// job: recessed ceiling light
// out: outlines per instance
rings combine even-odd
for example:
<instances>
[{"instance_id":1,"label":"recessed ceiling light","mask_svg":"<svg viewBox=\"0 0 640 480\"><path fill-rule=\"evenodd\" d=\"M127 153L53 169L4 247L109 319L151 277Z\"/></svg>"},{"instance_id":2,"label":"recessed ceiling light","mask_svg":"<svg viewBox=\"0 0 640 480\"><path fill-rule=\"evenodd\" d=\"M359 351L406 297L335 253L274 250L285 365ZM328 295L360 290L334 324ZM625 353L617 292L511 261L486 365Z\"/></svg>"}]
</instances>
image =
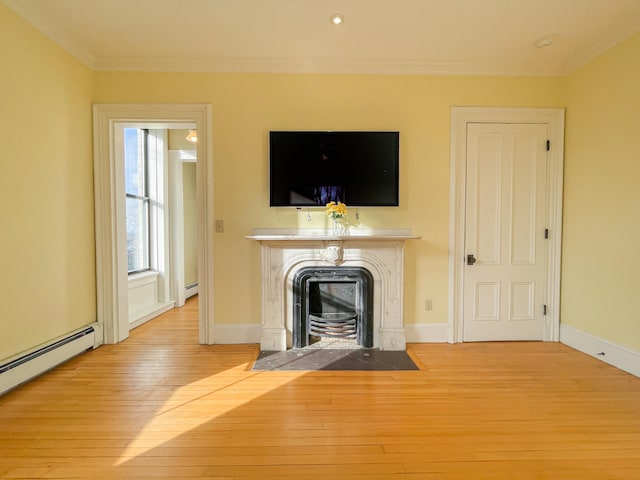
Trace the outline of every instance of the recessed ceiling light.
<instances>
[{"instance_id":1,"label":"recessed ceiling light","mask_svg":"<svg viewBox=\"0 0 640 480\"><path fill-rule=\"evenodd\" d=\"M344 21L344 17L343 15L339 13L336 13L330 16L330 22L334 25L339 25L343 23Z\"/></svg>"}]
</instances>

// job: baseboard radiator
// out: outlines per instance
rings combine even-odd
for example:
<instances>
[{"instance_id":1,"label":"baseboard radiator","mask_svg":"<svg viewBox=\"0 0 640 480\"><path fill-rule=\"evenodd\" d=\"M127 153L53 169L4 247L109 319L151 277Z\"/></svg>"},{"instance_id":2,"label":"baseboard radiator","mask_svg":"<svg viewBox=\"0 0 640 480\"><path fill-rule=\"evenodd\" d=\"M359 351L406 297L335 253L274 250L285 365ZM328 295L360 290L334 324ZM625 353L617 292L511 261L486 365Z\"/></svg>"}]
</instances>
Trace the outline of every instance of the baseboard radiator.
<instances>
[{"instance_id":1,"label":"baseboard radiator","mask_svg":"<svg viewBox=\"0 0 640 480\"><path fill-rule=\"evenodd\" d=\"M73 332L66 336L56 339L33 350L10 359L4 363L0 364L0 395L20 385L74 357L88 350L95 348L102 343L102 328L100 324L95 323Z\"/></svg>"},{"instance_id":2,"label":"baseboard radiator","mask_svg":"<svg viewBox=\"0 0 640 480\"><path fill-rule=\"evenodd\" d=\"M196 282L185 286L185 298L189 298L194 295L198 294L198 283Z\"/></svg>"}]
</instances>

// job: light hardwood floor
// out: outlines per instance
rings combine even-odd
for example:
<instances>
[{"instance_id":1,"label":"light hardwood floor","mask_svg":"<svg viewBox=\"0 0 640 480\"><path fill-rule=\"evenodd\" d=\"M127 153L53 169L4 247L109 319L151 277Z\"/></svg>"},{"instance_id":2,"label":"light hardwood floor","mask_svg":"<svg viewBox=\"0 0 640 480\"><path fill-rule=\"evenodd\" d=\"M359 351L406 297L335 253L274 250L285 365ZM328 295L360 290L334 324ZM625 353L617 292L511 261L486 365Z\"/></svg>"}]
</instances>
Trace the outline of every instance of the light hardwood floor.
<instances>
[{"instance_id":1,"label":"light hardwood floor","mask_svg":"<svg viewBox=\"0 0 640 480\"><path fill-rule=\"evenodd\" d=\"M176 479L419 479L430 480L537 479L569 480L640 479L640 380L558 343L411 344L410 352L422 368L416 372L251 372L251 363L257 354L257 345L207 346L197 345L197 301L191 300L185 308L168 313L136 329L127 341L88 352L0 398L0 474L1 478L38 479L49 478L98 479L165 478Z\"/></svg>"}]
</instances>

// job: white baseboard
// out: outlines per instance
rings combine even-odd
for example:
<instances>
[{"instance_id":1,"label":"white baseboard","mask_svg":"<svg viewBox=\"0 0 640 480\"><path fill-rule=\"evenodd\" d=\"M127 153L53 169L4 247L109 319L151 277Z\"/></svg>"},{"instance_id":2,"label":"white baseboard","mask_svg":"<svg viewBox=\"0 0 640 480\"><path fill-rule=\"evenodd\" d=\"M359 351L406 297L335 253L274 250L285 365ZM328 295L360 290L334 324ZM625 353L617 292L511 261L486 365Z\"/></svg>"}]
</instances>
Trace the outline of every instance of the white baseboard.
<instances>
[{"instance_id":1,"label":"white baseboard","mask_svg":"<svg viewBox=\"0 0 640 480\"><path fill-rule=\"evenodd\" d=\"M168 302L160 303L153 305L147 309L135 312L131 314L131 318L136 320L130 320L129 326L131 330L166 312L174 308L176 303L173 301Z\"/></svg>"},{"instance_id":2,"label":"white baseboard","mask_svg":"<svg viewBox=\"0 0 640 480\"><path fill-rule=\"evenodd\" d=\"M405 327L406 339L407 343L447 343L449 336L449 328L447 323L419 323L417 324L406 324Z\"/></svg>"},{"instance_id":3,"label":"white baseboard","mask_svg":"<svg viewBox=\"0 0 640 480\"><path fill-rule=\"evenodd\" d=\"M66 361L84 352L89 349L94 348L102 344L102 325L94 323L39 346L29 351L3 361L0 367L0 395L40 375Z\"/></svg>"},{"instance_id":4,"label":"white baseboard","mask_svg":"<svg viewBox=\"0 0 640 480\"><path fill-rule=\"evenodd\" d=\"M214 344L253 344L260 343L260 334L262 329L261 325L257 324L231 325L219 324L214 326Z\"/></svg>"},{"instance_id":5,"label":"white baseboard","mask_svg":"<svg viewBox=\"0 0 640 480\"><path fill-rule=\"evenodd\" d=\"M560 324L560 342L565 344L582 352L634 375L640 377L640 352L616 344L568 326Z\"/></svg>"},{"instance_id":6,"label":"white baseboard","mask_svg":"<svg viewBox=\"0 0 640 480\"><path fill-rule=\"evenodd\" d=\"M216 325L214 328L214 340L216 344L229 344L260 343L260 338L262 329L261 325L253 324L246 324L244 325ZM405 325L406 343L448 343L448 323L423 323L421 324L415 324Z\"/></svg>"}]
</instances>

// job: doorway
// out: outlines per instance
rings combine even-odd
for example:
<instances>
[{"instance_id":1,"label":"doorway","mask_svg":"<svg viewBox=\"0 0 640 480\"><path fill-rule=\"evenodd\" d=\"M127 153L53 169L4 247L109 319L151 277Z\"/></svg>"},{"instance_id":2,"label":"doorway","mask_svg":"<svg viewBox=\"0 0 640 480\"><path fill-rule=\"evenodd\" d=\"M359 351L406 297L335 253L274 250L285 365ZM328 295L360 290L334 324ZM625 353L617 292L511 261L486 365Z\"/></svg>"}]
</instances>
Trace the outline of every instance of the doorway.
<instances>
[{"instance_id":1,"label":"doorway","mask_svg":"<svg viewBox=\"0 0 640 480\"><path fill-rule=\"evenodd\" d=\"M187 299L198 293L197 236L197 201L196 190L197 178L196 174L197 154L192 138L193 129L174 129L169 131L169 147L168 154L170 203L172 228L170 236L171 248L174 259L173 284L174 288L173 297L176 307L182 307Z\"/></svg>"},{"instance_id":2,"label":"doorway","mask_svg":"<svg viewBox=\"0 0 640 480\"><path fill-rule=\"evenodd\" d=\"M452 113L451 215L450 300L449 337L451 342L510 340L559 340L559 294L564 110L558 109L515 109L453 108Z\"/></svg>"},{"instance_id":3,"label":"doorway","mask_svg":"<svg viewBox=\"0 0 640 480\"><path fill-rule=\"evenodd\" d=\"M213 275L212 252L213 233L212 222L205 221L213 214L213 194L211 133L211 105L114 105L94 105L94 175L95 181L97 302L98 306L97 321L104 326L104 343L116 343L129 337L126 232L124 227L125 205L123 165L116 153L123 150L117 130L129 125L152 129L177 129L192 126L201 134L196 146L197 260L199 299L198 303L199 343L214 344L213 331L214 326L212 284Z\"/></svg>"}]
</instances>

